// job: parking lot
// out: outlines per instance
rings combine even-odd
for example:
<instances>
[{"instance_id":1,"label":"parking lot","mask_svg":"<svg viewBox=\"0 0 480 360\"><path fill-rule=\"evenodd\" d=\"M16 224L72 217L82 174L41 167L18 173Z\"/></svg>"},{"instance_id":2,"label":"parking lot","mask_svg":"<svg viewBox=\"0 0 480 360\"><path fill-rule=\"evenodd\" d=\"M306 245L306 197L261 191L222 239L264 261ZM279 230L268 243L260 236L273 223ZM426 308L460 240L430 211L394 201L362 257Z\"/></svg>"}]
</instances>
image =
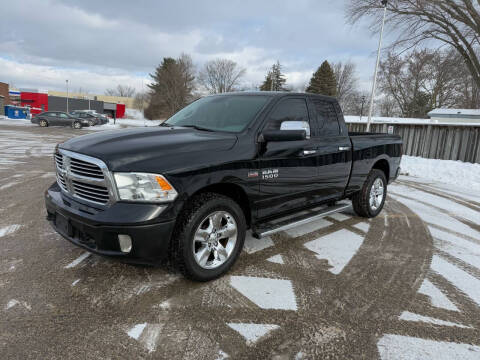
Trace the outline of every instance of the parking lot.
<instances>
[{"instance_id":1,"label":"parking lot","mask_svg":"<svg viewBox=\"0 0 480 360\"><path fill-rule=\"evenodd\" d=\"M374 358L389 359L480 359L480 196L463 191L404 177L390 187L385 209L377 218L368 221L348 211L260 240L248 238L242 255L228 275L209 283L192 283L166 266L158 268L128 265L87 253L66 241L53 231L45 219L43 195L46 188L55 180L52 153L56 143L91 130L0 125L0 352L2 359L27 358L61 359L136 358L174 359L316 359Z\"/></svg>"}]
</instances>

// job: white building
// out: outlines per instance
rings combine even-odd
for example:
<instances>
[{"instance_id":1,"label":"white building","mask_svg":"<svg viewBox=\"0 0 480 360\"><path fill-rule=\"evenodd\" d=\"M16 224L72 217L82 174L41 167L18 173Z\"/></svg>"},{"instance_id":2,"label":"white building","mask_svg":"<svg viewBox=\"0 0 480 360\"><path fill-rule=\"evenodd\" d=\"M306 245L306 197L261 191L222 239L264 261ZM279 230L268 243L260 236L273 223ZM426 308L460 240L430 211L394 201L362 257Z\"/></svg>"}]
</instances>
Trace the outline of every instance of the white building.
<instances>
[{"instance_id":1,"label":"white building","mask_svg":"<svg viewBox=\"0 0 480 360\"><path fill-rule=\"evenodd\" d=\"M438 123L480 123L480 109L443 109L437 108L428 113L431 120L431 122Z\"/></svg>"}]
</instances>

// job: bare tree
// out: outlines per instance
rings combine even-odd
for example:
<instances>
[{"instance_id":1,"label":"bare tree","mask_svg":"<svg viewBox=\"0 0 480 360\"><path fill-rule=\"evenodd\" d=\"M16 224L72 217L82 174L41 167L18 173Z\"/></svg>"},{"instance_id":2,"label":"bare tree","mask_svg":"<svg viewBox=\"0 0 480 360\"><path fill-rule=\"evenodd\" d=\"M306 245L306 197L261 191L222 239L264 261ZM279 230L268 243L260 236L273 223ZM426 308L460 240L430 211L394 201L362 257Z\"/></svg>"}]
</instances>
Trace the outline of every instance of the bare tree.
<instances>
[{"instance_id":1,"label":"bare tree","mask_svg":"<svg viewBox=\"0 0 480 360\"><path fill-rule=\"evenodd\" d=\"M461 94L465 85L461 83L461 72L469 74L459 55L454 51L436 51L424 49L420 51L416 50L402 56L391 53L388 54L385 60L381 62L379 76L379 88L390 103L392 98L403 117L425 117L430 109L442 107L448 108L460 106Z\"/></svg>"},{"instance_id":2,"label":"bare tree","mask_svg":"<svg viewBox=\"0 0 480 360\"><path fill-rule=\"evenodd\" d=\"M480 57L477 49L480 44L480 0L429 0L389 0L388 5L388 24L400 34L393 46L416 46L424 41L434 40L451 46L460 54L468 68L476 85L480 88ZM347 18L354 23L365 17L372 18L372 30L378 26L382 12L377 10L383 7L379 0L350 0L347 10Z\"/></svg>"},{"instance_id":3,"label":"bare tree","mask_svg":"<svg viewBox=\"0 0 480 360\"><path fill-rule=\"evenodd\" d=\"M199 83L205 87L212 94L229 92L233 91L238 84L240 79L245 75L246 69L238 67L237 63L228 59L219 59L208 61L200 72L198 78Z\"/></svg>"},{"instance_id":4,"label":"bare tree","mask_svg":"<svg viewBox=\"0 0 480 360\"><path fill-rule=\"evenodd\" d=\"M339 102L342 107L346 107L347 103L353 100L354 95L356 95L358 84L358 79L356 75L356 69L355 65L351 61L344 63L340 62L332 64L333 70L336 80L337 88L336 93L337 98Z\"/></svg>"},{"instance_id":5,"label":"bare tree","mask_svg":"<svg viewBox=\"0 0 480 360\"><path fill-rule=\"evenodd\" d=\"M138 110L143 111L148 105L149 99L150 97L148 93L146 92L139 92L135 94L133 103L133 107Z\"/></svg>"},{"instance_id":6,"label":"bare tree","mask_svg":"<svg viewBox=\"0 0 480 360\"><path fill-rule=\"evenodd\" d=\"M133 87L126 85L122 85L120 84L115 88L106 89L105 94L105 95L110 96L129 97L133 97L135 93L135 89Z\"/></svg>"}]
</instances>

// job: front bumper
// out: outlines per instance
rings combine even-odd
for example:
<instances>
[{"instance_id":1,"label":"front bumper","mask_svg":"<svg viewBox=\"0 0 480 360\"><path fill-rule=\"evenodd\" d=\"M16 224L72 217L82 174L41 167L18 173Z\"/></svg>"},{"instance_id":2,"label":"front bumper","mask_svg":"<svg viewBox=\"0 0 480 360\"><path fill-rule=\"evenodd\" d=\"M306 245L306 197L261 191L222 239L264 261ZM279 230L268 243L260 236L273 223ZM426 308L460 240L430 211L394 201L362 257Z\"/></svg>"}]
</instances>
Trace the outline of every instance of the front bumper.
<instances>
[{"instance_id":1,"label":"front bumper","mask_svg":"<svg viewBox=\"0 0 480 360\"><path fill-rule=\"evenodd\" d=\"M47 219L55 230L66 239L76 245L96 254L118 258L128 262L144 264L158 264L167 257L170 240L175 224L175 219L169 210L154 204L143 204L118 202L105 209L96 209L76 201L62 193L56 182L45 192L45 198L47 213ZM119 234L129 235L132 240L132 250L128 253L122 253L117 239Z\"/></svg>"}]
</instances>

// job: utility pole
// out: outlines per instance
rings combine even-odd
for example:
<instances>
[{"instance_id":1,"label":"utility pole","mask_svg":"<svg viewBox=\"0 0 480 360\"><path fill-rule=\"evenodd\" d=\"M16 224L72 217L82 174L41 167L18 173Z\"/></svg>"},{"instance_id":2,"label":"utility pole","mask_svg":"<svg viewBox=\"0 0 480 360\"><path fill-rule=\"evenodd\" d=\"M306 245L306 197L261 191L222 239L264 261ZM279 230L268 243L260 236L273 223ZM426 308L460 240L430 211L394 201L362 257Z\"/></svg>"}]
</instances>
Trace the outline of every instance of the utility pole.
<instances>
[{"instance_id":1,"label":"utility pole","mask_svg":"<svg viewBox=\"0 0 480 360\"><path fill-rule=\"evenodd\" d=\"M374 100L375 95L377 78L378 70L380 59L381 49L383 37L383 34L385 22L387 10L387 6L388 0L381 0L381 2L384 8L384 12L383 17L381 29L379 43L378 47L376 64L375 68L371 94L370 104L366 131L369 132L370 130L371 119L373 110Z\"/></svg>"},{"instance_id":2,"label":"utility pole","mask_svg":"<svg viewBox=\"0 0 480 360\"><path fill-rule=\"evenodd\" d=\"M67 96L66 105L66 111L68 114L69 110L69 94L68 85L69 81L67 78L66 83Z\"/></svg>"}]
</instances>

